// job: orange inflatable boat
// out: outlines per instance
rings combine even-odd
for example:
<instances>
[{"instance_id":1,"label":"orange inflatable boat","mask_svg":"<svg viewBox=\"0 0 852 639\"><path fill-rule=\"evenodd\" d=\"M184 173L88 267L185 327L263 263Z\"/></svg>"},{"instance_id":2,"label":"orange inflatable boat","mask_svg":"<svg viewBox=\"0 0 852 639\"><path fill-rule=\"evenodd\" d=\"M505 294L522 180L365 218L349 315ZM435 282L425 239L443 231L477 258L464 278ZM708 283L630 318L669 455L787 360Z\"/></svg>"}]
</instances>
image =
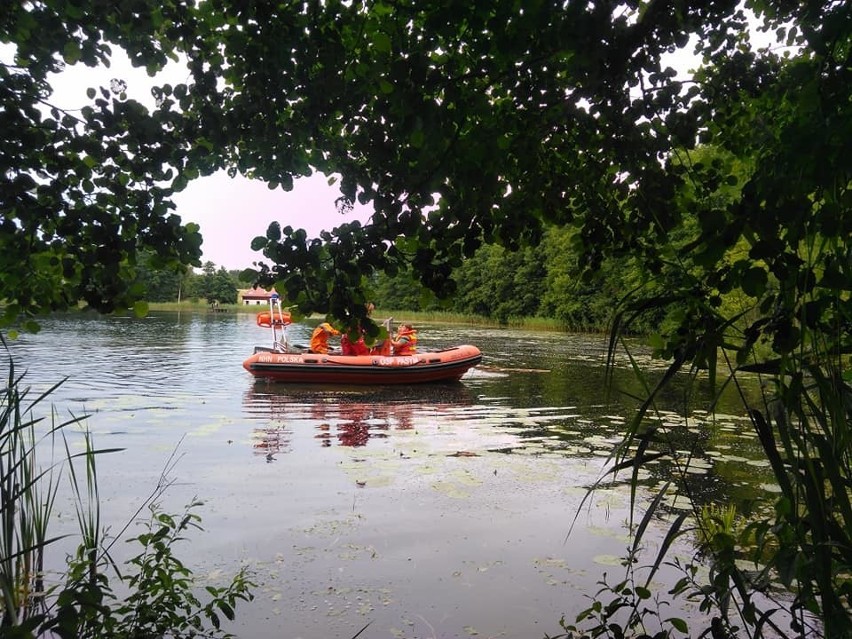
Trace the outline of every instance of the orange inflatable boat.
<instances>
[{"instance_id":1,"label":"orange inflatable boat","mask_svg":"<svg viewBox=\"0 0 852 639\"><path fill-rule=\"evenodd\" d=\"M470 369L480 363L482 356L478 348L469 344L438 351L395 356L386 353L350 356L331 353L327 354L315 354L291 348L287 340L286 327L291 321L291 314L281 308L279 297L274 294L270 300L270 310L257 315L257 325L272 329L273 347L255 347L255 353L243 362L243 367L255 377L293 383L302 383L394 385L457 381Z\"/></svg>"},{"instance_id":2,"label":"orange inflatable boat","mask_svg":"<svg viewBox=\"0 0 852 639\"><path fill-rule=\"evenodd\" d=\"M457 381L471 368L480 363L482 354L476 346L463 345L448 349L402 356L365 355L349 356L331 354L285 353L260 348L242 364L248 372L257 377L292 383L363 384L383 385Z\"/></svg>"}]
</instances>

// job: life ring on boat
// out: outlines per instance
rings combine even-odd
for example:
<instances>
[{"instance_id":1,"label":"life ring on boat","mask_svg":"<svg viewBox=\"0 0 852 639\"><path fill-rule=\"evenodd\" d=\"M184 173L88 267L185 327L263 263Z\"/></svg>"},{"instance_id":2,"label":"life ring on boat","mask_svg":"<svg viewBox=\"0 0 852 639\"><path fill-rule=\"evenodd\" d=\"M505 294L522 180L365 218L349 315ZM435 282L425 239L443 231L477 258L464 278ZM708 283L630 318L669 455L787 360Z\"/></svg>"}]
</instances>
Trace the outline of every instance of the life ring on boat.
<instances>
[{"instance_id":1,"label":"life ring on boat","mask_svg":"<svg viewBox=\"0 0 852 639\"><path fill-rule=\"evenodd\" d=\"M291 314L287 311L273 313L265 312L257 314L257 325L262 327L285 326L291 323Z\"/></svg>"}]
</instances>

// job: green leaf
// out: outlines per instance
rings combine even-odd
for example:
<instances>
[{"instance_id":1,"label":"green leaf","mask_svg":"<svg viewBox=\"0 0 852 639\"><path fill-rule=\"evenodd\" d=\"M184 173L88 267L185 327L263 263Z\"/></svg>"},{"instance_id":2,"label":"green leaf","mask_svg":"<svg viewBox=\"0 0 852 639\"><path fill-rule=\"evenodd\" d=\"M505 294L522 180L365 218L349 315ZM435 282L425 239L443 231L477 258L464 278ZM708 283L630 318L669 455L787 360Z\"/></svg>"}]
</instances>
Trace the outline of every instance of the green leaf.
<instances>
[{"instance_id":1,"label":"green leaf","mask_svg":"<svg viewBox=\"0 0 852 639\"><path fill-rule=\"evenodd\" d=\"M376 50L385 53L391 52L392 42L389 36L382 32L376 32L372 34L372 41Z\"/></svg>"},{"instance_id":2,"label":"green leaf","mask_svg":"<svg viewBox=\"0 0 852 639\"><path fill-rule=\"evenodd\" d=\"M742 275L741 286L744 292L749 296L758 298L762 296L766 289L768 282L768 276L764 269L757 267L751 267Z\"/></svg>"},{"instance_id":3,"label":"green leaf","mask_svg":"<svg viewBox=\"0 0 852 639\"><path fill-rule=\"evenodd\" d=\"M280 224L277 222L272 222L268 227L266 233L266 239L273 241L278 241L282 238Z\"/></svg>"},{"instance_id":4,"label":"green leaf","mask_svg":"<svg viewBox=\"0 0 852 639\"><path fill-rule=\"evenodd\" d=\"M36 321L32 320L27 320L24 324L24 329L28 332L33 333L37 333L41 331L41 327Z\"/></svg>"},{"instance_id":5,"label":"green leaf","mask_svg":"<svg viewBox=\"0 0 852 639\"><path fill-rule=\"evenodd\" d=\"M79 42L73 40L66 43L62 52L63 58L67 64L73 65L81 60L82 52Z\"/></svg>"},{"instance_id":6,"label":"green leaf","mask_svg":"<svg viewBox=\"0 0 852 639\"><path fill-rule=\"evenodd\" d=\"M666 620L675 628L675 629L682 633L687 634L689 630L688 625L683 619L673 617Z\"/></svg>"},{"instance_id":7,"label":"green leaf","mask_svg":"<svg viewBox=\"0 0 852 639\"><path fill-rule=\"evenodd\" d=\"M139 318L142 318L148 315L149 307L148 302L141 300L134 303L133 310L134 315Z\"/></svg>"},{"instance_id":8,"label":"green leaf","mask_svg":"<svg viewBox=\"0 0 852 639\"><path fill-rule=\"evenodd\" d=\"M420 148L423 146L425 139L425 135L421 129L417 129L410 136L409 140L412 146L416 148Z\"/></svg>"},{"instance_id":9,"label":"green leaf","mask_svg":"<svg viewBox=\"0 0 852 639\"><path fill-rule=\"evenodd\" d=\"M224 615L225 615L227 619L232 620L234 619L234 612L233 608L224 601L220 600L217 601L217 605Z\"/></svg>"}]
</instances>

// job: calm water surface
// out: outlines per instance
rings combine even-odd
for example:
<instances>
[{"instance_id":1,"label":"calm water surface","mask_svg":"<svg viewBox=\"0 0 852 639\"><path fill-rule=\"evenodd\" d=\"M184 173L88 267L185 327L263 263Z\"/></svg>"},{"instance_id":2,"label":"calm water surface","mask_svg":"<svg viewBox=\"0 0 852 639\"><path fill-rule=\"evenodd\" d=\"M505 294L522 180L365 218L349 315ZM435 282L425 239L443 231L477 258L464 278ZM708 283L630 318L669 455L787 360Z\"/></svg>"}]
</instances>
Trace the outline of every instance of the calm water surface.
<instances>
[{"instance_id":1,"label":"calm water surface","mask_svg":"<svg viewBox=\"0 0 852 639\"><path fill-rule=\"evenodd\" d=\"M587 605L603 572L619 575L618 560L627 545L628 494L623 485L609 486L583 504L586 489L599 477L630 416L641 389L624 365L615 378L621 393L606 401L603 338L440 325L420 325L420 349L431 350L461 343L477 344L484 361L458 384L385 389L283 385L254 380L240 365L256 344L269 345L269 332L256 326L253 314L154 314L144 319L73 315L46 320L41 334L23 336L10 345L17 370L28 369L26 380L37 391L68 377L52 398L60 416L85 413L98 446L125 450L101 458L99 466L105 518L118 532L155 487L172 454L178 457L162 507L175 513L197 495L205 528L177 553L205 581L221 583L241 565L249 566L256 584L254 602L241 606L233 631L243 638L350 638L370 621L363 638L536 637L558 633L561 616L570 620ZM685 415L676 386L661 417L684 433L685 454L695 456L694 486L708 501L735 502L746 512L771 486L771 478L734 401L710 424L698 413ZM649 489L669 477L672 467L652 466L645 475ZM290 326L290 342L307 343L312 325ZM61 501L57 526L73 525L71 502ZM639 357L653 376L654 363Z\"/></svg>"}]
</instances>

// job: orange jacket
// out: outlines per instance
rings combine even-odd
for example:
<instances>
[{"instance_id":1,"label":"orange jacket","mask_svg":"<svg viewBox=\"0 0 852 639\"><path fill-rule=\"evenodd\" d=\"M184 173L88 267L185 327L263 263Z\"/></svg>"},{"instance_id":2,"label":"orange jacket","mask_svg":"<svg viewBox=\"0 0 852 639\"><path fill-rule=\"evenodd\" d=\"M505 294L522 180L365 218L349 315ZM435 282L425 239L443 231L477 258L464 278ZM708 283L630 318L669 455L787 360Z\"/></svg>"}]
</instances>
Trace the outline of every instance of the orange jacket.
<instances>
[{"instance_id":1,"label":"orange jacket","mask_svg":"<svg viewBox=\"0 0 852 639\"><path fill-rule=\"evenodd\" d=\"M310 351L314 353L319 353L326 354L329 350L328 339L330 335L337 336L341 333L327 322L322 322L313 332L310 342Z\"/></svg>"},{"instance_id":2,"label":"orange jacket","mask_svg":"<svg viewBox=\"0 0 852 639\"><path fill-rule=\"evenodd\" d=\"M348 334L344 334L341 338L341 343L342 355L358 356L359 355L366 355L370 354L370 350L366 345L363 336L359 337L354 343L349 339Z\"/></svg>"},{"instance_id":3,"label":"orange jacket","mask_svg":"<svg viewBox=\"0 0 852 639\"><path fill-rule=\"evenodd\" d=\"M411 355L416 352L417 336L416 329L401 327L392 343L394 355Z\"/></svg>"}]
</instances>

